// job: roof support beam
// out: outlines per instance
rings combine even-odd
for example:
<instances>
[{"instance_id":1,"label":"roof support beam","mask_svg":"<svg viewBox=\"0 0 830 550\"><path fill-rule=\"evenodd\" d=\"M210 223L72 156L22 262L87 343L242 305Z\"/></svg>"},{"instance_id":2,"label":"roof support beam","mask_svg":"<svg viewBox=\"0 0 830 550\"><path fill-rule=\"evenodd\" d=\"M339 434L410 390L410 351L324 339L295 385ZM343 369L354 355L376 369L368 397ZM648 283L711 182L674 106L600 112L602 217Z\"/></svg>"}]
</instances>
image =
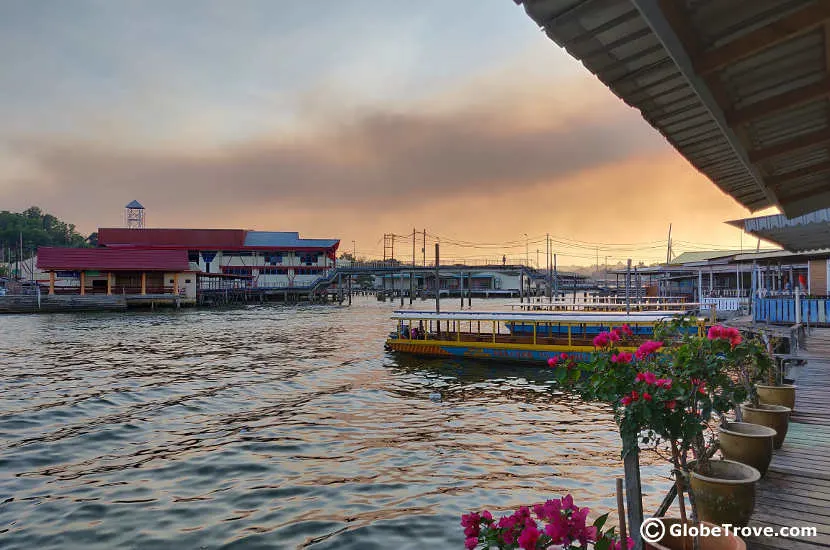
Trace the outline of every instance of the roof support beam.
<instances>
[{"instance_id":1,"label":"roof support beam","mask_svg":"<svg viewBox=\"0 0 830 550\"><path fill-rule=\"evenodd\" d=\"M725 115L728 124L733 127L744 124L752 120L759 118L824 97L830 96L830 75L817 82L762 100L739 109L726 110Z\"/></svg>"},{"instance_id":2,"label":"roof support beam","mask_svg":"<svg viewBox=\"0 0 830 550\"><path fill-rule=\"evenodd\" d=\"M692 59L700 53L700 45L688 23L688 15L677 0L631 0L647 23L652 29L684 77L698 96L701 102L709 112L729 144L737 159L753 177L759 191L766 199L767 205L781 206L776 197L766 185L759 170L752 163L747 154L746 148L735 131L729 126L724 116L723 108L719 105L716 94L702 77L694 71Z\"/></svg>"},{"instance_id":3,"label":"roof support beam","mask_svg":"<svg viewBox=\"0 0 830 550\"><path fill-rule=\"evenodd\" d=\"M752 163L758 163L785 154L817 145L830 142L830 128L802 135L785 142L764 148L753 150L749 152L749 158Z\"/></svg>"},{"instance_id":4,"label":"roof support beam","mask_svg":"<svg viewBox=\"0 0 830 550\"><path fill-rule=\"evenodd\" d=\"M825 21L830 20L830 2L821 0L791 13L774 22L750 32L724 45L704 53L693 60L696 72L701 75L709 74L739 60L743 59L795 36L802 34L823 25Z\"/></svg>"},{"instance_id":5,"label":"roof support beam","mask_svg":"<svg viewBox=\"0 0 830 550\"><path fill-rule=\"evenodd\" d=\"M789 202L794 202L803 201L807 199L812 199L818 196L823 196L827 197L830 193L827 186L825 185L819 187L815 187L811 189L789 195L783 196L782 199Z\"/></svg>"},{"instance_id":6,"label":"roof support beam","mask_svg":"<svg viewBox=\"0 0 830 550\"><path fill-rule=\"evenodd\" d=\"M794 180L814 174L826 172L830 171L830 161L826 161L772 176L768 176L765 180L769 186L779 188L783 183Z\"/></svg>"}]
</instances>

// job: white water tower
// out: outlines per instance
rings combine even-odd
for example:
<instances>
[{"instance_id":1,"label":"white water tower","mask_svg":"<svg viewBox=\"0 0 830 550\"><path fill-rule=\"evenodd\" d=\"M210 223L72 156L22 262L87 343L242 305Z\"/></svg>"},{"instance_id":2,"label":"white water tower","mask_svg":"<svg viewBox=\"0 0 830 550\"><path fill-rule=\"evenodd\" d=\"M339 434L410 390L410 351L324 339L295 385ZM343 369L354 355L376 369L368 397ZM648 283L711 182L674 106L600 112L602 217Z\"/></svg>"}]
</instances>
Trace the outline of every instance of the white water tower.
<instances>
[{"instance_id":1,"label":"white water tower","mask_svg":"<svg viewBox=\"0 0 830 550\"><path fill-rule=\"evenodd\" d=\"M126 227L130 229L143 229L145 225L145 208L136 200L134 200L125 206L125 213Z\"/></svg>"}]
</instances>

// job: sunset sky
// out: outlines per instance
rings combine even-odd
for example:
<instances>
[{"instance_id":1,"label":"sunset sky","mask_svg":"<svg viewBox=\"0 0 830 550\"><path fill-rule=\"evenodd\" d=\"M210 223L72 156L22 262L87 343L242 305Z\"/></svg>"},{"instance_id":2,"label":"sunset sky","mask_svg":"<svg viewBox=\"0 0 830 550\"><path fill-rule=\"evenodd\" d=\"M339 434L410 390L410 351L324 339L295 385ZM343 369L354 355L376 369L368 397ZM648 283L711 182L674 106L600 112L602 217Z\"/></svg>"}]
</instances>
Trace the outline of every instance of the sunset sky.
<instances>
[{"instance_id":1,"label":"sunset sky","mask_svg":"<svg viewBox=\"0 0 830 550\"><path fill-rule=\"evenodd\" d=\"M148 227L232 227L300 232L305 237L340 237L344 251L356 246L359 256L382 256L382 234L411 235L413 227L443 239L442 256L460 258L524 257L526 244L533 262L547 232L555 236L562 264L589 264L594 257L654 261L665 257L665 238L672 222L676 252L712 247L739 247L741 233L721 222L750 214L691 167L660 135L541 32L512 0L335 1L211 0L5 0L0 11L0 209L18 211L35 204L89 233L99 226L123 226L123 205L136 198L146 206ZM754 249L756 242L744 236L743 247Z\"/></svg>"}]
</instances>

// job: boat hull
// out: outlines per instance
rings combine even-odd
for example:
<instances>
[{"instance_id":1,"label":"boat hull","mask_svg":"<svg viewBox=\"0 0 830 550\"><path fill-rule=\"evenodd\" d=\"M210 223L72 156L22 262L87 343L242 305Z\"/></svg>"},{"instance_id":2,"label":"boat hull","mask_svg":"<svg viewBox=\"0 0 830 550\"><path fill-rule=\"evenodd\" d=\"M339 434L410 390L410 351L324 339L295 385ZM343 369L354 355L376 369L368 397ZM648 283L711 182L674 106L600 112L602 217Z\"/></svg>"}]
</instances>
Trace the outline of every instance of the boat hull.
<instances>
[{"instance_id":1,"label":"boat hull","mask_svg":"<svg viewBox=\"0 0 830 550\"><path fill-rule=\"evenodd\" d=\"M418 341L403 339L389 339L386 343L386 348L391 351L408 354L438 357L446 357L499 360L503 361L537 363L544 363L550 358L559 356L564 353L578 361L589 360L595 348L559 346L540 346L516 344L459 342L441 341Z\"/></svg>"}]
</instances>

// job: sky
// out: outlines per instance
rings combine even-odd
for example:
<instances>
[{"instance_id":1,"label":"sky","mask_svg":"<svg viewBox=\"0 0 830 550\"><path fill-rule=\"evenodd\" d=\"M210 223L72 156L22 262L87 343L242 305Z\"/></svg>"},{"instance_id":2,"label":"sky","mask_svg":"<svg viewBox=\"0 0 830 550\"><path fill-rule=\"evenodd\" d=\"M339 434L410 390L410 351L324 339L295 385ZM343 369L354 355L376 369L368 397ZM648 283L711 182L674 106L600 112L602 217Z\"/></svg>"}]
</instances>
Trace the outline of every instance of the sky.
<instances>
[{"instance_id":1,"label":"sky","mask_svg":"<svg viewBox=\"0 0 830 550\"><path fill-rule=\"evenodd\" d=\"M498 257L544 259L546 233L552 235L562 264L585 264L631 258L648 262L665 258L668 228L671 223L675 251L756 246L724 221L750 215L679 156L660 135L539 29L512 0L368 0L297 2L266 0L0 0L0 210L19 211L35 205L77 226L82 233L125 224L123 206L135 198L146 207L147 227L223 227L300 232L306 238L341 238L341 248L370 258L383 256L383 234L397 234L396 258L410 259L412 230L428 232L428 256L436 239L442 241L442 257L476 262Z\"/></svg>"}]
</instances>

